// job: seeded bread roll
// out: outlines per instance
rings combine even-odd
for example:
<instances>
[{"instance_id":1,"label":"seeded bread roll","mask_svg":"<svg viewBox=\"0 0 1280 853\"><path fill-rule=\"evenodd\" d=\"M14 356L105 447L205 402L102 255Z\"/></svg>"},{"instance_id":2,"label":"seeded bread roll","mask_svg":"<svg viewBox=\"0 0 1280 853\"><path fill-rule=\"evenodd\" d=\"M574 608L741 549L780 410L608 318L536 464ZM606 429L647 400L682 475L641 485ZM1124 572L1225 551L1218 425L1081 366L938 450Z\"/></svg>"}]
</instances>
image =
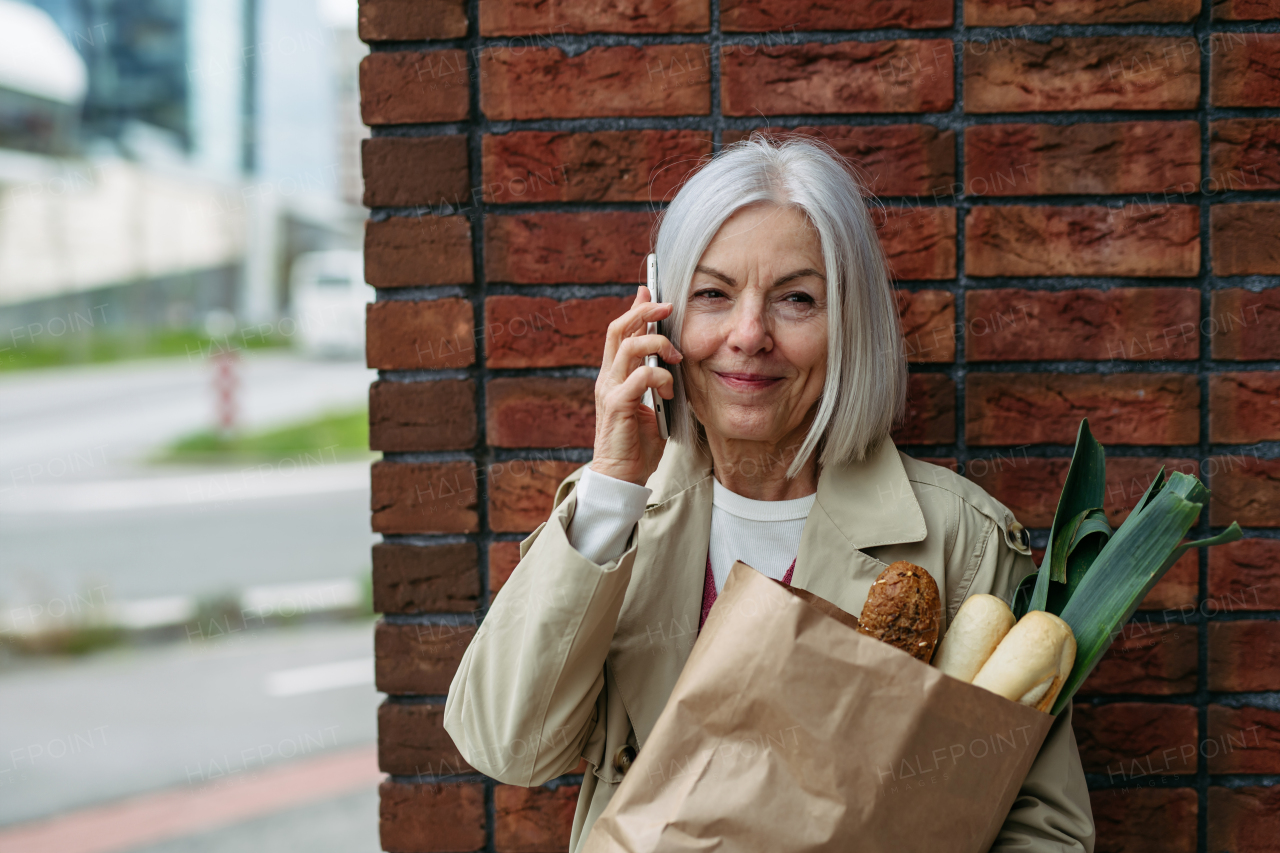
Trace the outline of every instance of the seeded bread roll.
<instances>
[{"instance_id":1,"label":"seeded bread roll","mask_svg":"<svg viewBox=\"0 0 1280 853\"><path fill-rule=\"evenodd\" d=\"M940 627L941 603L936 583L925 569L905 561L897 561L884 570L872 585L859 620L859 632L887 643L926 663L931 660L938 638Z\"/></svg>"}]
</instances>

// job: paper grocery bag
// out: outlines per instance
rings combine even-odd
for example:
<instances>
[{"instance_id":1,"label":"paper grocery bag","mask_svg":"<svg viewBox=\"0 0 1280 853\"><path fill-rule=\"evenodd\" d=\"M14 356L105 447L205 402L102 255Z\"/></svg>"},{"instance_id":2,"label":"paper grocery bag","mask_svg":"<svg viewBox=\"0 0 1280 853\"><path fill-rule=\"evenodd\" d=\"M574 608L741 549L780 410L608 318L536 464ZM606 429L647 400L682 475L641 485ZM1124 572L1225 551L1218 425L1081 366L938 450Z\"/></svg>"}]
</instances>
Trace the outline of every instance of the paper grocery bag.
<instances>
[{"instance_id":1,"label":"paper grocery bag","mask_svg":"<svg viewBox=\"0 0 1280 853\"><path fill-rule=\"evenodd\" d=\"M735 565L652 732L586 841L585 853L656 853L660 851L856 851L985 853L994 840L1054 718L953 678L822 613L780 585L740 562Z\"/></svg>"}]
</instances>

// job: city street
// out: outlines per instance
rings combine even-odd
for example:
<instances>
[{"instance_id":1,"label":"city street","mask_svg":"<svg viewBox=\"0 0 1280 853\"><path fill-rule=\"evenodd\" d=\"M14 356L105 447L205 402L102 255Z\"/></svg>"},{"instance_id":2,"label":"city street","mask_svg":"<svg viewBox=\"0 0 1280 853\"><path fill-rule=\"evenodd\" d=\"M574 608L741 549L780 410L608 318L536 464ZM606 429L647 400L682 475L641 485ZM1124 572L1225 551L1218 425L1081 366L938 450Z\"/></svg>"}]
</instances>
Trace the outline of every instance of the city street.
<instances>
[{"instance_id":1,"label":"city street","mask_svg":"<svg viewBox=\"0 0 1280 853\"><path fill-rule=\"evenodd\" d=\"M356 577L367 569L372 535L369 531L368 462L344 462L332 453L246 465L184 467L147 465L146 458L174 440L213 425L212 366L208 360L197 358L0 374L0 570L0 607L8 609L76 598L134 600L176 595L215 596L244 586ZM240 422L248 429L268 428L363 405L375 373L354 362L308 361L289 353L264 351L245 353L241 363ZM0 615L0 633L11 623Z\"/></svg>"},{"instance_id":2,"label":"city street","mask_svg":"<svg viewBox=\"0 0 1280 853\"><path fill-rule=\"evenodd\" d=\"M0 374L0 650L0 849L167 853L245 850L376 851L376 692L373 687L372 623L368 620L253 630L252 620L207 626L170 643L111 649L79 658L4 656L4 641L37 611L229 597L256 588L351 584L369 571L369 462L333 455L226 466L157 465L147 461L164 446L213 424L212 364L205 358L191 358ZM357 362L310 361L280 350L241 354L239 422L252 431L364 406L374 373ZM168 825L139 817L113 831L109 816L148 814L150 809L172 814Z\"/></svg>"}]
</instances>

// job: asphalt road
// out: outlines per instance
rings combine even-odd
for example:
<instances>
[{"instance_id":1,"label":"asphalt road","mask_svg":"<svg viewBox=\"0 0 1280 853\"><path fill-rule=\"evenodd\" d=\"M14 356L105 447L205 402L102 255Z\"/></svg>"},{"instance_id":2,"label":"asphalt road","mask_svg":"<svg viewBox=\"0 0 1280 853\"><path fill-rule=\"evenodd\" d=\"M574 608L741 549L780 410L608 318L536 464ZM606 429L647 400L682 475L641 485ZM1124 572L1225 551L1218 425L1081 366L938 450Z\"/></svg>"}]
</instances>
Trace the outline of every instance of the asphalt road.
<instances>
[{"instance_id":1,"label":"asphalt road","mask_svg":"<svg viewBox=\"0 0 1280 853\"><path fill-rule=\"evenodd\" d=\"M173 595L216 596L244 586L356 577L368 569L370 548L368 462L348 462L330 453L221 468L149 467L147 457L176 438L210 426L212 417L211 366L208 361L180 359L0 375L0 560L0 634L12 620L14 608L58 606L76 600L133 600ZM358 363L311 361L280 352L246 353L241 366L241 416L246 428L267 427L363 405L375 374Z\"/></svg>"},{"instance_id":2,"label":"asphalt road","mask_svg":"<svg viewBox=\"0 0 1280 853\"><path fill-rule=\"evenodd\" d=\"M0 826L159 789L207 783L290 759L309 757L376 740L376 709L381 697L373 687L372 622L231 633L213 641L196 640L158 647L104 652L80 659L39 660L0 674ZM280 673L302 672L289 691L278 688ZM331 677L335 663L358 673ZM377 822L371 816L364 830L371 832Z\"/></svg>"},{"instance_id":3,"label":"asphalt road","mask_svg":"<svg viewBox=\"0 0 1280 853\"><path fill-rule=\"evenodd\" d=\"M148 465L147 458L173 439L212 425L212 364L198 358L0 374L0 821L8 826L150 792L184 790L235 764L286 762L374 743L379 696L372 686L372 630L370 621L230 633L151 647L105 651L80 659L14 657L5 653L6 630L31 607L94 606L108 602L220 596L255 586L356 578L369 569L369 462L326 457L247 466L170 468ZM147 847L147 853L246 850L372 851L377 849L376 791L369 789ZM239 417L247 428L268 427L363 405L375 373L356 363L306 361L286 352L246 353L240 369Z\"/></svg>"}]
</instances>

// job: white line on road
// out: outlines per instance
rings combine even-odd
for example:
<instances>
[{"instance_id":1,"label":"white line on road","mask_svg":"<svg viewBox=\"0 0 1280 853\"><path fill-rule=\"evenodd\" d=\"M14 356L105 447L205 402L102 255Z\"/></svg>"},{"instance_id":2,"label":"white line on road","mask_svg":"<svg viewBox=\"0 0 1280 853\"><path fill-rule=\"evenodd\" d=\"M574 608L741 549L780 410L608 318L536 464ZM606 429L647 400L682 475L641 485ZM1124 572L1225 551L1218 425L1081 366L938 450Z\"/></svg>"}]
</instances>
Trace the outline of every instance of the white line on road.
<instances>
[{"instance_id":1,"label":"white line on road","mask_svg":"<svg viewBox=\"0 0 1280 853\"><path fill-rule=\"evenodd\" d=\"M266 679L266 693L274 697L286 697L372 683L374 679L374 661L372 657L279 671L269 674Z\"/></svg>"},{"instance_id":2,"label":"white line on road","mask_svg":"<svg viewBox=\"0 0 1280 853\"><path fill-rule=\"evenodd\" d=\"M369 489L370 467L368 462L318 464L308 467L287 459L288 464L273 463L210 474L72 483L56 485L11 486L0 489L0 514L55 513L77 513L194 505L365 490Z\"/></svg>"}]
</instances>

